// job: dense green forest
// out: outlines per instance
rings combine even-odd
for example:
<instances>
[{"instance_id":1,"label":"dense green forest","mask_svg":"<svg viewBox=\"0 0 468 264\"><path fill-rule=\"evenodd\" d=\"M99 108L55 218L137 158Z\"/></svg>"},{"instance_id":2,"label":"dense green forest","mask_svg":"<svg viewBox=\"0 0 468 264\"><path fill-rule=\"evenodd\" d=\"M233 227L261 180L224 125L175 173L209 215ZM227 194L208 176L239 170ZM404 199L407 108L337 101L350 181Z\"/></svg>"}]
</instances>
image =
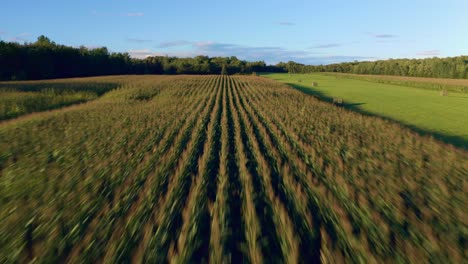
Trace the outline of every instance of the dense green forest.
<instances>
[{"instance_id":1,"label":"dense green forest","mask_svg":"<svg viewBox=\"0 0 468 264\"><path fill-rule=\"evenodd\" d=\"M468 56L459 56L457 57L417 59L395 59L372 61L354 62L350 62L335 64L314 66L301 64L293 62L284 63L280 63L275 66L287 69L288 72L293 73L329 72L361 74L392 75L401 76L422 77L445 78L455 78L464 79L468 78Z\"/></svg>"},{"instance_id":2,"label":"dense green forest","mask_svg":"<svg viewBox=\"0 0 468 264\"><path fill-rule=\"evenodd\" d=\"M182 58L163 56L148 57L144 59L131 58L128 53L117 53L111 52L105 47L90 49L82 46L78 48L57 44L44 36L40 36L35 43L20 43L0 41L0 80L25 80L91 76L125 74L249 74L255 72L288 72L293 73L334 72L363 74L377 74L422 77L453 78L468 78L468 56L445 58L413 59L395 59L366 62L352 62L317 66L300 64L292 61L286 63L282 62L275 65L268 65L263 61L248 62L244 60L240 60L234 56L228 57L219 57L197 56L193 58Z\"/></svg>"},{"instance_id":3,"label":"dense green forest","mask_svg":"<svg viewBox=\"0 0 468 264\"><path fill-rule=\"evenodd\" d=\"M23 44L0 41L0 80L28 80L108 75L127 74L225 74L261 72L284 72L284 69L273 66L267 66L264 61L250 62L240 60L233 56L229 57L217 57L199 56L192 58L183 58L160 56L150 57L143 59L131 58L128 53L112 53L105 47L90 49L82 46L78 48L57 44L44 36L40 36L36 42Z\"/></svg>"}]
</instances>

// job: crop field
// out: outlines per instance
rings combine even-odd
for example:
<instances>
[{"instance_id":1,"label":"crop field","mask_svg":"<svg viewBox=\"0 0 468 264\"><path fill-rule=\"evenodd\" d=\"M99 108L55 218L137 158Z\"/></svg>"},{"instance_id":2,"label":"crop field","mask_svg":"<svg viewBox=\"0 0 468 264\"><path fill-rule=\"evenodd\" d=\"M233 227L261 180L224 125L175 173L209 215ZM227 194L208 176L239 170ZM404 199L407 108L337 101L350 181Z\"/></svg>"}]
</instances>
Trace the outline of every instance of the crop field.
<instances>
[{"instance_id":1,"label":"crop field","mask_svg":"<svg viewBox=\"0 0 468 264\"><path fill-rule=\"evenodd\" d=\"M461 263L467 260L466 241L468 236L466 207L468 152L377 117L365 116L308 96L282 83L255 76L129 76L93 78L93 82L111 83L115 88L86 103L21 117L0 123L0 263L176 263L380 263L384 262L415 263ZM88 79L69 80L71 86Z\"/></svg>"},{"instance_id":2,"label":"crop field","mask_svg":"<svg viewBox=\"0 0 468 264\"><path fill-rule=\"evenodd\" d=\"M100 78L98 83L93 80L96 78L85 78L81 79L68 79L65 84L59 80L51 81L8 82L0 82L0 121L17 117L26 114L59 108L92 100L116 87L116 78L113 78L111 83L104 82L104 79Z\"/></svg>"},{"instance_id":3,"label":"crop field","mask_svg":"<svg viewBox=\"0 0 468 264\"><path fill-rule=\"evenodd\" d=\"M304 92L329 101L333 98L343 98L346 107L363 113L384 117L401 123L425 134L429 133L439 139L468 149L468 100L468 80L457 80L392 76L372 76L366 75L328 74L267 74L266 77L289 84ZM448 90L448 96L440 96L440 89ZM318 86L313 87L313 82L317 82Z\"/></svg>"}]
</instances>

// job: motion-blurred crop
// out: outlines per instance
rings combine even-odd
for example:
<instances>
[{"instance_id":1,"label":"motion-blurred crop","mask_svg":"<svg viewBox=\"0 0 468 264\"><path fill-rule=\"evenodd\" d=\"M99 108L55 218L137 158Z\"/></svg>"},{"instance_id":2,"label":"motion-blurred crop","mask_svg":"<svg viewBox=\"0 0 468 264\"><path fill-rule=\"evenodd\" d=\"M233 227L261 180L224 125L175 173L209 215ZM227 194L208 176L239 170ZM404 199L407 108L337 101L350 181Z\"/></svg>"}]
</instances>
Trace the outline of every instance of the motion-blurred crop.
<instances>
[{"instance_id":1,"label":"motion-blurred crop","mask_svg":"<svg viewBox=\"0 0 468 264\"><path fill-rule=\"evenodd\" d=\"M10 263L36 261L40 263L93 263L98 262L121 263L205 262L328 263L342 262L355 263L409 262L418 263L460 263L466 260L466 183L468 172L468 152L417 134L392 122L358 114L311 97L280 83L254 76L121 76L115 77L91 78L95 83L113 84L116 88L87 103L0 123L0 263Z\"/></svg>"}]
</instances>

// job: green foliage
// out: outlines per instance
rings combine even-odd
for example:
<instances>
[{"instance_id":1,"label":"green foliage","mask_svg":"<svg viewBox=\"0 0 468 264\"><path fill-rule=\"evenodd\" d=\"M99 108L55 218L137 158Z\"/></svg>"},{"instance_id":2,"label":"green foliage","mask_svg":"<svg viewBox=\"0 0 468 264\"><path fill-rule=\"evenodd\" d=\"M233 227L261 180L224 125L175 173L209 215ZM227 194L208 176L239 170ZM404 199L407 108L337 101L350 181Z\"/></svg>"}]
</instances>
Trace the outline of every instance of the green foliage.
<instances>
[{"instance_id":1,"label":"green foliage","mask_svg":"<svg viewBox=\"0 0 468 264\"><path fill-rule=\"evenodd\" d=\"M0 41L0 80L30 80L75 77L126 74L220 74L224 66L223 75L227 73L232 74L236 73L247 74L254 72L284 72L282 68L267 65L262 61L249 62L232 57L216 57L198 56L194 58L184 58L157 56L140 59L131 58L128 53L110 53L106 47L88 48L83 46L76 48L57 44L44 36L40 36L36 42L23 44Z\"/></svg>"},{"instance_id":2,"label":"green foliage","mask_svg":"<svg viewBox=\"0 0 468 264\"><path fill-rule=\"evenodd\" d=\"M280 63L275 66L286 69L290 73L334 72L345 73L363 74L386 75L422 77L468 79L468 56L457 56L459 57L438 58L416 59L394 59L373 61L353 62L348 62L336 64L322 65L317 66L300 64L295 62Z\"/></svg>"},{"instance_id":3,"label":"green foliage","mask_svg":"<svg viewBox=\"0 0 468 264\"><path fill-rule=\"evenodd\" d=\"M58 94L52 90L48 90L46 91L37 93L27 92L0 92L0 120L13 118L24 114L58 108L77 103L83 102L94 99L98 96L94 93L86 92L62 93Z\"/></svg>"},{"instance_id":4,"label":"green foliage","mask_svg":"<svg viewBox=\"0 0 468 264\"><path fill-rule=\"evenodd\" d=\"M219 74L224 75L228 75L228 73L227 68L225 64L222 65L221 73Z\"/></svg>"},{"instance_id":5,"label":"green foliage","mask_svg":"<svg viewBox=\"0 0 468 264\"><path fill-rule=\"evenodd\" d=\"M369 62L350 62L318 66L306 65L290 61L286 63L282 62L275 65L266 65L264 61L256 61L250 62L233 57L219 57L197 56L193 58L182 58L163 56L152 56L142 59L131 58L128 53L111 53L106 47L94 48L88 48L83 46L76 48L57 44L45 36L40 36L36 42L23 44L0 41L0 80L28 80L75 77L107 75L130 74L248 74L255 72L286 72L293 73L332 72L363 74L373 74L446 78L468 78L468 56L446 58L382 60Z\"/></svg>"},{"instance_id":6,"label":"green foliage","mask_svg":"<svg viewBox=\"0 0 468 264\"><path fill-rule=\"evenodd\" d=\"M118 83L99 83L82 81L65 83L54 81L45 82L41 81L38 82L21 83L15 82L8 82L0 83L0 120L11 119L26 114L59 108L70 105L84 102L95 99L105 93L116 87Z\"/></svg>"}]
</instances>

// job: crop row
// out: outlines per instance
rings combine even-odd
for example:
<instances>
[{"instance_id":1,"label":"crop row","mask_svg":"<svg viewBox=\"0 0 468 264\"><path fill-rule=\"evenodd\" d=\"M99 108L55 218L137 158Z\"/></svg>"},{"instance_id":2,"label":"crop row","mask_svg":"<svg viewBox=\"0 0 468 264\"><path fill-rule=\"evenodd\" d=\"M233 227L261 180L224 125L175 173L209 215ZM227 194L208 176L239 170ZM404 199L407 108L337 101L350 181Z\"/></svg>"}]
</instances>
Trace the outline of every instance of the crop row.
<instances>
[{"instance_id":1,"label":"crop row","mask_svg":"<svg viewBox=\"0 0 468 264\"><path fill-rule=\"evenodd\" d=\"M120 86L90 103L0 125L0 262L106 262L159 263L240 262L255 263L404 262L462 262L465 258L465 185L468 168L467 152L423 137L388 121L357 114L314 99L284 85L263 78L246 76L146 76L129 78L115 77ZM109 76L102 80L110 83Z\"/></svg>"}]
</instances>

